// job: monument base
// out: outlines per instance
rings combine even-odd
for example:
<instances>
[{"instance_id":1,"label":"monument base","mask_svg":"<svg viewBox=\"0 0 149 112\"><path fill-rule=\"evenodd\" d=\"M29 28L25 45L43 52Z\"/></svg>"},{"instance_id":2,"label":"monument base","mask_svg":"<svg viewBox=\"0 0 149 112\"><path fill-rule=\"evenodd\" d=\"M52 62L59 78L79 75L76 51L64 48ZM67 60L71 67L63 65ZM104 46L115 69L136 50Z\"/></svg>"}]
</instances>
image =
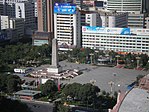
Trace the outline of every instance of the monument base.
<instances>
[{"instance_id":1,"label":"monument base","mask_svg":"<svg viewBox=\"0 0 149 112\"><path fill-rule=\"evenodd\" d=\"M51 67L47 68L47 72L52 73L58 73L62 72L62 67L55 67L49 66Z\"/></svg>"}]
</instances>

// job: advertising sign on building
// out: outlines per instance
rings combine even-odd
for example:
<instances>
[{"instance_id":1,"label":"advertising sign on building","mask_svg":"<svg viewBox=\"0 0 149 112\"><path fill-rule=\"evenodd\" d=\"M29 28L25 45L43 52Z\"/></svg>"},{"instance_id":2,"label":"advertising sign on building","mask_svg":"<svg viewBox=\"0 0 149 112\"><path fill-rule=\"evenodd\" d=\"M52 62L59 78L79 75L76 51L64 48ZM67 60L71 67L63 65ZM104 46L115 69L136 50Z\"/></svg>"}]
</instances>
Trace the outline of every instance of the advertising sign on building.
<instances>
[{"instance_id":1,"label":"advertising sign on building","mask_svg":"<svg viewBox=\"0 0 149 112\"><path fill-rule=\"evenodd\" d=\"M99 33L112 34L126 35L130 34L130 28L116 28L102 27L88 26L82 26L82 32L90 32Z\"/></svg>"},{"instance_id":2,"label":"advertising sign on building","mask_svg":"<svg viewBox=\"0 0 149 112\"><path fill-rule=\"evenodd\" d=\"M54 6L54 13L59 14L75 14L76 12L76 5L75 4L63 3L55 3Z\"/></svg>"},{"instance_id":3,"label":"advertising sign on building","mask_svg":"<svg viewBox=\"0 0 149 112\"><path fill-rule=\"evenodd\" d=\"M149 35L149 29L131 29L131 34L140 35Z\"/></svg>"}]
</instances>

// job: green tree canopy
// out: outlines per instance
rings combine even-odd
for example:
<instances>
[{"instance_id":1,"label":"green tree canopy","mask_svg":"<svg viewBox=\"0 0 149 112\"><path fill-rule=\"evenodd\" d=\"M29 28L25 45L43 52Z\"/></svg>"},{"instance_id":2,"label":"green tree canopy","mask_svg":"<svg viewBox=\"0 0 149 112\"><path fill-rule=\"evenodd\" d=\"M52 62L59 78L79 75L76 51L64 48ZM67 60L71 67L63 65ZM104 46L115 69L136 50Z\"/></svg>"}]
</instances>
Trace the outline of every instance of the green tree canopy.
<instances>
[{"instance_id":1,"label":"green tree canopy","mask_svg":"<svg viewBox=\"0 0 149 112\"><path fill-rule=\"evenodd\" d=\"M48 80L45 84L41 85L41 90L42 94L46 96L52 94L56 93L58 89L57 86L54 81L50 80Z\"/></svg>"},{"instance_id":2,"label":"green tree canopy","mask_svg":"<svg viewBox=\"0 0 149 112\"><path fill-rule=\"evenodd\" d=\"M7 99L4 97L0 96L0 112L31 112L33 111L29 111L31 110L27 107L28 106L18 101L14 100Z\"/></svg>"},{"instance_id":3,"label":"green tree canopy","mask_svg":"<svg viewBox=\"0 0 149 112\"><path fill-rule=\"evenodd\" d=\"M21 83L21 80L19 76L13 75L4 74L0 74L0 91L7 92L11 93L17 91L21 89L21 85L20 87Z\"/></svg>"},{"instance_id":4,"label":"green tree canopy","mask_svg":"<svg viewBox=\"0 0 149 112\"><path fill-rule=\"evenodd\" d=\"M83 84L74 83L72 84L68 84L68 85L64 87L63 91L62 91L63 93L66 97L69 96L73 98L73 99L77 99L82 101L85 102L87 101L90 102L94 101L98 96L97 94L101 91L100 90L97 86L95 86L89 83L87 84L85 84L81 85Z\"/></svg>"}]
</instances>

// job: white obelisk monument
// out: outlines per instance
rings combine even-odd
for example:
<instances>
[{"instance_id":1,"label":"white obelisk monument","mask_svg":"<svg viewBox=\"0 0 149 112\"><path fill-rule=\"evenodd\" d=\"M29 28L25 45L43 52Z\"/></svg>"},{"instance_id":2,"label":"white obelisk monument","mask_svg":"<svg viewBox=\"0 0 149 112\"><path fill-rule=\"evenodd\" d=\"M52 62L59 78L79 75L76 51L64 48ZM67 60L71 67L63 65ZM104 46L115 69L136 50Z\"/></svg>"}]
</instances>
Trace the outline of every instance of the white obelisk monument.
<instances>
[{"instance_id":1,"label":"white obelisk monument","mask_svg":"<svg viewBox=\"0 0 149 112\"><path fill-rule=\"evenodd\" d=\"M58 47L57 40L55 37L52 41L52 64L49 69L48 67L47 70L49 73L56 73L56 74L61 72L62 71L62 67L59 65L58 58Z\"/></svg>"}]
</instances>

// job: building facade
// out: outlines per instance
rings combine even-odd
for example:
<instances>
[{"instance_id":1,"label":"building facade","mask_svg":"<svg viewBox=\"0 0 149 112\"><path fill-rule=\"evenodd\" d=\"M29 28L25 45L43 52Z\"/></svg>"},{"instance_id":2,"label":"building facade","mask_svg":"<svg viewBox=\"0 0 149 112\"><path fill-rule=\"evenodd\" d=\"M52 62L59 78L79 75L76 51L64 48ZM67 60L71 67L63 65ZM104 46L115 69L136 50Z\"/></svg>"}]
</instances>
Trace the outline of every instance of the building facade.
<instances>
[{"instance_id":1,"label":"building facade","mask_svg":"<svg viewBox=\"0 0 149 112\"><path fill-rule=\"evenodd\" d=\"M86 24L89 26L100 26L101 24L100 25L101 21L100 23L100 17L99 13L89 13L91 14L86 14Z\"/></svg>"},{"instance_id":2,"label":"building facade","mask_svg":"<svg viewBox=\"0 0 149 112\"><path fill-rule=\"evenodd\" d=\"M10 28L9 21L10 20L9 16L6 16L0 15L0 21L1 29L0 27L1 30L8 29Z\"/></svg>"},{"instance_id":3,"label":"building facade","mask_svg":"<svg viewBox=\"0 0 149 112\"><path fill-rule=\"evenodd\" d=\"M139 52L148 53L149 51L149 29L139 29L121 28L115 28L103 27L99 27L83 26L82 29L82 47L87 48L87 47L92 49L107 50L121 51L130 52Z\"/></svg>"},{"instance_id":4,"label":"building facade","mask_svg":"<svg viewBox=\"0 0 149 112\"><path fill-rule=\"evenodd\" d=\"M10 27L11 29L15 29L17 33L17 37L21 37L24 36L25 23L23 18L10 18Z\"/></svg>"},{"instance_id":5,"label":"building facade","mask_svg":"<svg viewBox=\"0 0 149 112\"><path fill-rule=\"evenodd\" d=\"M86 18L85 22L86 20L86 25L89 26L96 26L111 27L127 27L128 25L128 13L124 12L120 12L104 11L86 11Z\"/></svg>"},{"instance_id":6,"label":"building facade","mask_svg":"<svg viewBox=\"0 0 149 112\"><path fill-rule=\"evenodd\" d=\"M101 25L101 26L106 27L127 27L128 25L128 13L122 12L111 12L113 11L108 12L104 11L106 12L99 11L98 13L100 14L100 20L99 18Z\"/></svg>"},{"instance_id":7,"label":"building facade","mask_svg":"<svg viewBox=\"0 0 149 112\"><path fill-rule=\"evenodd\" d=\"M107 9L110 10L114 10L122 12L136 12L136 11L140 12L141 10L142 0L107 0Z\"/></svg>"},{"instance_id":8,"label":"building facade","mask_svg":"<svg viewBox=\"0 0 149 112\"><path fill-rule=\"evenodd\" d=\"M145 26L148 30L149 28L149 17L146 17L145 20Z\"/></svg>"},{"instance_id":9,"label":"building facade","mask_svg":"<svg viewBox=\"0 0 149 112\"><path fill-rule=\"evenodd\" d=\"M76 47L80 47L81 41L81 28L80 17L80 13L77 9L75 4L62 4L64 3L60 4L56 3L54 7L54 37L57 38L58 42L59 49L60 48Z\"/></svg>"},{"instance_id":10,"label":"building facade","mask_svg":"<svg viewBox=\"0 0 149 112\"><path fill-rule=\"evenodd\" d=\"M53 0L37 0L37 10L38 14L37 12L38 18L38 31L41 32L53 32L53 22L54 24L53 19Z\"/></svg>"},{"instance_id":11,"label":"building facade","mask_svg":"<svg viewBox=\"0 0 149 112\"><path fill-rule=\"evenodd\" d=\"M146 3L149 3L148 0L107 0L107 10L114 10L120 12L128 12L128 27L133 28L135 27L140 28L145 28L145 18L147 17L146 13L147 13L149 9L148 7L149 5Z\"/></svg>"},{"instance_id":12,"label":"building facade","mask_svg":"<svg viewBox=\"0 0 149 112\"><path fill-rule=\"evenodd\" d=\"M15 3L15 14L16 18L23 18L25 22L25 28L29 28L34 29L35 25L35 19L34 8L34 4L30 2L24 2L20 3Z\"/></svg>"},{"instance_id":13,"label":"building facade","mask_svg":"<svg viewBox=\"0 0 149 112\"><path fill-rule=\"evenodd\" d=\"M144 27L145 23L144 25L145 19L144 21L145 17L145 14L139 14L141 13L136 14L130 13L128 17L128 26L131 28L137 28L135 27L140 28L144 28Z\"/></svg>"}]
</instances>

